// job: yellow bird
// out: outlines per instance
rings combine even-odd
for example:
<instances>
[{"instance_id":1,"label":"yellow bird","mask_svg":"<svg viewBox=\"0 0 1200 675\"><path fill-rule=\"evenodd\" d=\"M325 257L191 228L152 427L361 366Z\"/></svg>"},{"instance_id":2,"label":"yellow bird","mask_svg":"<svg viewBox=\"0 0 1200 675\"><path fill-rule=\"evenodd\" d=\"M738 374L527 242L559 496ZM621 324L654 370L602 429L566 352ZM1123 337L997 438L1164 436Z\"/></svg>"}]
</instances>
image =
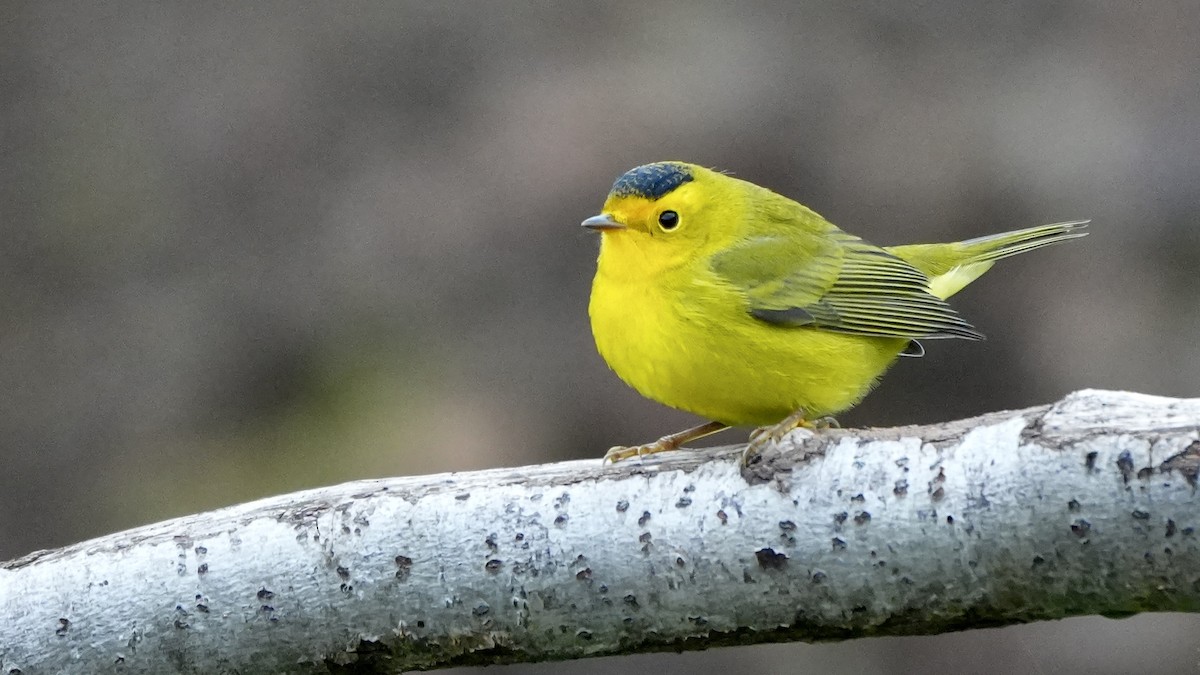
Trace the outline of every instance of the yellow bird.
<instances>
[{"instance_id":1,"label":"yellow bird","mask_svg":"<svg viewBox=\"0 0 1200 675\"><path fill-rule=\"evenodd\" d=\"M589 309L597 350L619 377L647 398L713 420L644 445L612 447L604 458L611 461L669 450L734 425L757 425L743 461L795 428L833 422L827 417L856 405L900 355L923 355L918 339L984 337L944 301L989 269L996 260L1085 235L1086 221L1063 222L952 243L878 247L840 229L801 204L751 183L686 162L660 162L633 168L615 181L600 214L581 223L602 235Z\"/></svg>"}]
</instances>

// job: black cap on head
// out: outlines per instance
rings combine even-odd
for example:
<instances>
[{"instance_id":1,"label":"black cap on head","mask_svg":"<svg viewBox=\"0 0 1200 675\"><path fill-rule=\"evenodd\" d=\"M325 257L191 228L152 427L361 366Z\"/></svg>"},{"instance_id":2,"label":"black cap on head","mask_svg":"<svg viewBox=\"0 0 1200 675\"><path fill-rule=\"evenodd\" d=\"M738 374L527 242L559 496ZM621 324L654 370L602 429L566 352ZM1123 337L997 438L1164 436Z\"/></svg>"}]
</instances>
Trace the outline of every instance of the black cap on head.
<instances>
[{"instance_id":1,"label":"black cap on head","mask_svg":"<svg viewBox=\"0 0 1200 675\"><path fill-rule=\"evenodd\" d=\"M618 197L638 196L653 200L666 195L681 185L695 179L688 167L682 164L667 162L660 162L637 167L625 173L614 183L610 194Z\"/></svg>"}]
</instances>

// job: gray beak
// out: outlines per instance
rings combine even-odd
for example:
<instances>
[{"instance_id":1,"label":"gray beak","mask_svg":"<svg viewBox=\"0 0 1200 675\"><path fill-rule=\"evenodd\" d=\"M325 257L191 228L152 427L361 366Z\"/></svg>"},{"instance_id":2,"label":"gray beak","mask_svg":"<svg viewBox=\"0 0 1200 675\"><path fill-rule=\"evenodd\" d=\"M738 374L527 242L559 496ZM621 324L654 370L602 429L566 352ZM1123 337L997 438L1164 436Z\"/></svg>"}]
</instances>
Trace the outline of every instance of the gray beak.
<instances>
[{"instance_id":1,"label":"gray beak","mask_svg":"<svg viewBox=\"0 0 1200 675\"><path fill-rule=\"evenodd\" d=\"M597 231L602 231L620 229L625 229L625 225L614 220L610 215L603 213L586 219L580 224L584 227Z\"/></svg>"}]
</instances>

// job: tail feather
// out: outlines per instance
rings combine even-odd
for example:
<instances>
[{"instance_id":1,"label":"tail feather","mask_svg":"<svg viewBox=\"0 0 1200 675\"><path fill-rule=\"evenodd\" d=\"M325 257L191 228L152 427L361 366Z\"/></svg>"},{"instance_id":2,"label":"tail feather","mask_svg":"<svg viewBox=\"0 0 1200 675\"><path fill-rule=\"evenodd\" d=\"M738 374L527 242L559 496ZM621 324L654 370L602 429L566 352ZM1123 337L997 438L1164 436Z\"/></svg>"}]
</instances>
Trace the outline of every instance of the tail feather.
<instances>
[{"instance_id":1,"label":"tail feather","mask_svg":"<svg viewBox=\"0 0 1200 675\"><path fill-rule=\"evenodd\" d=\"M959 242L958 245L965 255L960 265L997 260L1019 254L1045 246L1082 237L1087 235L1085 229L1090 221L1082 220L1043 225L1015 231L980 237Z\"/></svg>"},{"instance_id":2,"label":"tail feather","mask_svg":"<svg viewBox=\"0 0 1200 675\"><path fill-rule=\"evenodd\" d=\"M951 244L917 245L889 247L888 251L908 262L928 276L930 293L945 300L982 275L998 260L1050 245L1086 236L1085 228L1090 221L1082 220L1051 224L975 238Z\"/></svg>"}]
</instances>

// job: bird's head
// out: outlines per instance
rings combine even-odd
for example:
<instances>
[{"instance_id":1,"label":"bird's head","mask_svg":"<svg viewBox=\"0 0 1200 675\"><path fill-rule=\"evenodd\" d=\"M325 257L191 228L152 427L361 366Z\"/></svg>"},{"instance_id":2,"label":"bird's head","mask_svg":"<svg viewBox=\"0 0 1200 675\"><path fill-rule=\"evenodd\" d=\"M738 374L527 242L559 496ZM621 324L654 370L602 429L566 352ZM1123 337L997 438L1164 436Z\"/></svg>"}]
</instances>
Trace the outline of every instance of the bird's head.
<instances>
[{"instance_id":1,"label":"bird's head","mask_svg":"<svg viewBox=\"0 0 1200 675\"><path fill-rule=\"evenodd\" d=\"M647 258L652 267L671 266L697 253L730 219L719 215L724 211L735 208L739 193L734 187L735 179L696 165L673 161L648 164L630 170L617 179L609 193L600 214L584 220L582 226L603 233L606 247L613 246Z\"/></svg>"}]
</instances>

